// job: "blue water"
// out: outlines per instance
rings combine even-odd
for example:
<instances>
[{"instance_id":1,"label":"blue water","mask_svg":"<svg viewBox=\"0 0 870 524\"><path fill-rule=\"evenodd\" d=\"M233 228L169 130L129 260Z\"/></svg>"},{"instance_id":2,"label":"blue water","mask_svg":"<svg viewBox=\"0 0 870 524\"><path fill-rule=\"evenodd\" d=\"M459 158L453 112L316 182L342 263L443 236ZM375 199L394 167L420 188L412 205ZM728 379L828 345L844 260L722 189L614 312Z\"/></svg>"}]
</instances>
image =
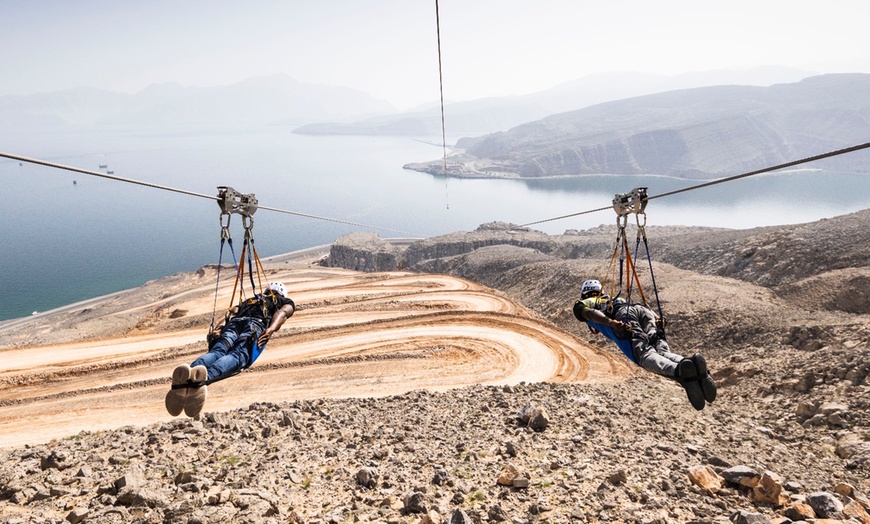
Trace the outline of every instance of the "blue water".
<instances>
[{"instance_id":1,"label":"blue water","mask_svg":"<svg viewBox=\"0 0 870 524\"><path fill-rule=\"evenodd\" d=\"M496 220L522 224L610 205L612 195L647 185L652 196L693 184L685 181L661 177L624 177L602 176L524 181L443 179L402 169L402 164L439 158L441 149L405 137L312 137L291 134L285 127L239 131L180 129L156 132L118 128L104 128L40 134L0 134L0 151L96 171L105 163L116 175L215 196L219 184L256 194L260 205L403 231L374 231L383 237L428 236L476 228L479 224ZM15 318L139 285L153 279L217 262L219 246L219 210L215 201L0 158L0 184L4 191L0 214L0 320ZM754 177L650 202L648 225L703 225L742 228L813 221L870 207L870 177L815 171L806 171ZM259 254L264 257L331 242L343 234L364 228L261 210L255 214L255 237ZM613 212L601 212L533 226L550 234L614 223ZM238 216L232 218L233 235L241 241L241 223Z\"/></svg>"}]
</instances>

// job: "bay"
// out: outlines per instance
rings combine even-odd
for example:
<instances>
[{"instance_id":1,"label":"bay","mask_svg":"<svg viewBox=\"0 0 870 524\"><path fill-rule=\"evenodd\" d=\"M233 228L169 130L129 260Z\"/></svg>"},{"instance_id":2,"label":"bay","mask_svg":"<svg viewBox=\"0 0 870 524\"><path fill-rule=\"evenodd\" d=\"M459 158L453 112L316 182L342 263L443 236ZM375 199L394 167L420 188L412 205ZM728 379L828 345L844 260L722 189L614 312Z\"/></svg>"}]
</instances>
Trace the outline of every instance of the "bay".
<instances>
[{"instance_id":1,"label":"bay","mask_svg":"<svg viewBox=\"0 0 870 524\"><path fill-rule=\"evenodd\" d=\"M0 151L99 172L114 171L114 175L214 196L218 186L230 186L243 193L254 193L262 206L385 228L373 229L264 210L254 215L256 245L261 258L328 243L347 232L369 230L383 237L427 237L451 232L472 230L484 222L499 221L524 224L611 205L612 196L645 185L652 196L698 183L656 176L591 176L534 180L445 179L402 169L403 164L439 158L442 150L423 141L439 142L441 137L362 137L293 135L285 126L252 129L178 128L154 130L107 126L32 134L3 132L0 136ZM0 179L4 192L0 216L0 322L140 285L149 280L218 262L219 210L216 201L22 162L0 159ZM870 206L870 177L815 170L801 170L749 178L649 202L648 225L695 225L740 228L807 222L860 210ZM533 225L534 229L553 234L614 223L616 215L606 211ZM242 239L241 222L237 216L230 221L234 238Z\"/></svg>"}]
</instances>

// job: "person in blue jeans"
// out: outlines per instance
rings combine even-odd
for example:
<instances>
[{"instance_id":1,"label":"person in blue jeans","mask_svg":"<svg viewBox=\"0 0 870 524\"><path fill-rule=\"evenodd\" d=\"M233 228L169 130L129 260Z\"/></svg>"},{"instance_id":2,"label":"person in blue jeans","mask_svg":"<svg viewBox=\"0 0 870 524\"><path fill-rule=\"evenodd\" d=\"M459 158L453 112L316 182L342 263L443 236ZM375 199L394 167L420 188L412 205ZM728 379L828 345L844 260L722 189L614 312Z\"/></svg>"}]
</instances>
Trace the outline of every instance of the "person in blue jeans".
<instances>
[{"instance_id":1,"label":"person in blue jeans","mask_svg":"<svg viewBox=\"0 0 870 524\"><path fill-rule=\"evenodd\" d=\"M165 400L167 411L173 416L178 416L183 410L188 417L197 417L202 410L207 396L207 384L238 373L252 365L272 336L295 311L295 303L288 297L285 286L281 282L270 283L266 291L240 303L229 312L224 322L213 329L208 336L209 350L191 363L176 367L172 375L172 387Z\"/></svg>"},{"instance_id":2,"label":"person in blue jeans","mask_svg":"<svg viewBox=\"0 0 870 524\"><path fill-rule=\"evenodd\" d=\"M602 286L599 280L586 280L581 287L581 299L574 304L573 311L575 318L586 323L593 332L601 334L615 343L629 360L649 371L675 380L683 386L690 402L695 409L702 410L707 402L711 403L716 399L717 389L708 371L705 358L700 353L688 358L672 352L666 339L657 329L655 315L650 309L640 304L632 304L620 299L610 300L608 296L602 294Z\"/></svg>"}]
</instances>

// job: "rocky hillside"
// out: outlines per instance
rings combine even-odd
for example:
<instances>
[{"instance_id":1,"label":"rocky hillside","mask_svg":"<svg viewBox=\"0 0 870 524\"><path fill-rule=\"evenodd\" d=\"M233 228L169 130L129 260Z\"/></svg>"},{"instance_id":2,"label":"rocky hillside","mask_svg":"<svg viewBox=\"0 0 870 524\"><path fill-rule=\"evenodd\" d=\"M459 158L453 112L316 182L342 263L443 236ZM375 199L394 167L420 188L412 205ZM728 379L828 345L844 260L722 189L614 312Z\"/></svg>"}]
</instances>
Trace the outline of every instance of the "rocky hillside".
<instances>
[{"instance_id":1,"label":"rocky hillside","mask_svg":"<svg viewBox=\"0 0 870 524\"><path fill-rule=\"evenodd\" d=\"M470 177L536 177L593 174L655 174L700 179L710 179L759 169L862 143L870 136L870 75L862 74L812 76L799 82L766 87L744 86L717 86L673 91L604 103L571 112L557 114L501 132L461 140L456 144L461 153L449 159L448 171L451 176ZM814 167L851 172L867 172L867 153L857 153L818 162ZM409 165L405 168L440 174L444 170L440 161Z\"/></svg>"},{"instance_id":2,"label":"rocky hillside","mask_svg":"<svg viewBox=\"0 0 870 524\"><path fill-rule=\"evenodd\" d=\"M280 404L266 402L230 412L209 412L199 421L176 420L142 429L128 426L112 432L85 432L61 441L0 451L0 517L6 522L69 522L206 523L215 522L322 523L361 522L411 523L703 523L870 522L870 359L870 308L866 293L870 210L809 224L738 231L697 228L648 228L672 348L682 353L704 352L719 386L719 399L701 412L692 409L678 385L640 370L618 385L523 384L513 387L470 387L438 394L422 391L376 399L319 399ZM489 224L471 232L459 232L398 248L374 235L355 234L338 240L325 263L369 271L400 268L444 272L484 283L522 301L535 313L603 347L611 347L575 321L569 312L583 278L599 277L606 268L614 232L604 227L553 236L504 224Z\"/></svg>"}]
</instances>

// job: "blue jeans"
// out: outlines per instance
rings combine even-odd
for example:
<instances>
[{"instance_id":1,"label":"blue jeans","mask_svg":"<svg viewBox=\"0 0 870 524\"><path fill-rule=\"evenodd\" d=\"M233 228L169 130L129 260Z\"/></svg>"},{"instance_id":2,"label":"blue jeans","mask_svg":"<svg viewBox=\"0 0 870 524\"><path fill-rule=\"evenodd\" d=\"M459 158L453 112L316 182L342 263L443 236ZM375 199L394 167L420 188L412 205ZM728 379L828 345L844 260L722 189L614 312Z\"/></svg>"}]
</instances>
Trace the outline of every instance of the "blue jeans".
<instances>
[{"instance_id":1,"label":"blue jeans","mask_svg":"<svg viewBox=\"0 0 870 524\"><path fill-rule=\"evenodd\" d=\"M223 328L220 336L213 344L207 353L199 357L192 363L191 367L202 365L206 367L208 372L208 380L216 380L238 372L249 365L253 346L265 329L261 320L248 318L231 319Z\"/></svg>"}]
</instances>

